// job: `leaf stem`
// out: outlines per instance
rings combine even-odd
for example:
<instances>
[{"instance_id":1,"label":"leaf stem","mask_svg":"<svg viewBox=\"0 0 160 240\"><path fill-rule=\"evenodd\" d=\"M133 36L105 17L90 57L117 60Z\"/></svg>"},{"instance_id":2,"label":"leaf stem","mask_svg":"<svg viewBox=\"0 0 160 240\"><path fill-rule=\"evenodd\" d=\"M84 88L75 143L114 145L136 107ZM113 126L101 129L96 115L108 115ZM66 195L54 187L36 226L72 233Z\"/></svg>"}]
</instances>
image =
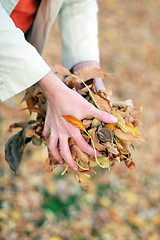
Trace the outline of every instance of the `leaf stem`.
<instances>
[{"instance_id":1,"label":"leaf stem","mask_svg":"<svg viewBox=\"0 0 160 240\"><path fill-rule=\"evenodd\" d=\"M101 168L105 168L105 166L101 165L98 160L96 152L96 150L93 139L90 134L86 131L85 131L88 136L90 137L94 151L95 151L95 158L97 163Z\"/></svg>"},{"instance_id":2,"label":"leaf stem","mask_svg":"<svg viewBox=\"0 0 160 240\"><path fill-rule=\"evenodd\" d=\"M87 85L83 80L83 79L80 78L73 74L72 75L72 76L80 80L81 80L81 81L85 86L89 92L89 93L91 97L98 109L100 109L99 105L97 104L91 92L91 91Z\"/></svg>"}]
</instances>

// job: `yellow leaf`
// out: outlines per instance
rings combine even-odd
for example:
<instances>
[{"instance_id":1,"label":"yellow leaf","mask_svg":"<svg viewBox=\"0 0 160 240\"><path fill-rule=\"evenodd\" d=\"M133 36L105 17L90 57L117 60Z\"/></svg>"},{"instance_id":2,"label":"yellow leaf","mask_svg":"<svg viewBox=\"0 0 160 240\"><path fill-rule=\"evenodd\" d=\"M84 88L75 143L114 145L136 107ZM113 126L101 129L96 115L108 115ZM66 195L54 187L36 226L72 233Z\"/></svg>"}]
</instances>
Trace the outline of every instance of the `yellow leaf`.
<instances>
[{"instance_id":1,"label":"yellow leaf","mask_svg":"<svg viewBox=\"0 0 160 240\"><path fill-rule=\"evenodd\" d=\"M113 124L105 124L105 126L103 127L110 129L112 131L113 131L115 124L116 123L111 123Z\"/></svg>"},{"instance_id":2,"label":"yellow leaf","mask_svg":"<svg viewBox=\"0 0 160 240\"><path fill-rule=\"evenodd\" d=\"M63 239L57 236L52 236L47 240L63 240Z\"/></svg>"},{"instance_id":3,"label":"yellow leaf","mask_svg":"<svg viewBox=\"0 0 160 240\"><path fill-rule=\"evenodd\" d=\"M130 133L134 132L136 134L141 134L137 129L128 124L125 124L127 125L125 126L133 131ZM128 132L129 132L129 131L128 130Z\"/></svg>"},{"instance_id":4,"label":"yellow leaf","mask_svg":"<svg viewBox=\"0 0 160 240\"><path fill-rule=\"evenodd\" d=\"M118 118L118 123L117 121L116 126L120 128L123 132L127 132L125 121L121 115L119 114L121 113L116 112L118 111L112 110L112 115L113 115Z\"/></svg>"},{"instance_id":5,"label":"yellow leaf","mask_svg":"<svg viewBox=\"0 0 160 240\"><path fill-rule=\"evenodd\" d=\"M160 225L160 214L156 216L151 220L155 223L154 224Z\"/></svg>"},{"instance_id":6,"label":"yellow leaf","mask_svg":"<svg viewBox=\"0 0 160 240\"><path fill-rule=\"evenodd\" d=\"M74 116L72 115L62 115L62 116L64 119L75 127L80 129L81 130L86 132L86 130L82 122Z\"/></svg>"},{"instance_id":7,"label":"yellow leaf","mask_svg":"<svg viewBox=\"0 0 160 240\"><path fill-rule=\"evenodd\" d=\"M137 141L139 140L135 139L135 135L134 137L131 133L125 133L121 131L121 130L116 128L116 129L113 130L114 133L119 139L127 141Z\"/></svg>"},{"instance_id":8,"label":"yellow leaf","mask_svg":"<svg viewBox=\"0 0 160 240\"><path fill-rule=\"evenodd\" d=\"M11 218L14 220L19 220L21 218L21 214L20 211L16 210L12 210L10 214L11 214Z\"/></svg>"}]
</instances>

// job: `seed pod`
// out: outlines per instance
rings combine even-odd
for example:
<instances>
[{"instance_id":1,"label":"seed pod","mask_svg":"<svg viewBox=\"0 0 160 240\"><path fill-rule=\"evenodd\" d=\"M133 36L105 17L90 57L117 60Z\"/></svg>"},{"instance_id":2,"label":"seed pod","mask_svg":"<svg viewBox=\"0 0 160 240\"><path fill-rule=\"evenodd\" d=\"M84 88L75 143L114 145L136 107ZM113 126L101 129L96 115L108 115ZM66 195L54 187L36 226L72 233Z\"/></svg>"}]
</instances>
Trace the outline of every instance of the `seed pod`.
<instances>
[{"instance_id":1,"label":"seed pod","mask_svg":"<svg viewBox=\"0 0 160 240\"><path fill-rule=\"evenodd\" d=\"M97 132L97 136L100 141L104 142L111 141L112 143L114 136L114 134L110 129L106 128L99 128Z\"/></svg>"}]
</instances>

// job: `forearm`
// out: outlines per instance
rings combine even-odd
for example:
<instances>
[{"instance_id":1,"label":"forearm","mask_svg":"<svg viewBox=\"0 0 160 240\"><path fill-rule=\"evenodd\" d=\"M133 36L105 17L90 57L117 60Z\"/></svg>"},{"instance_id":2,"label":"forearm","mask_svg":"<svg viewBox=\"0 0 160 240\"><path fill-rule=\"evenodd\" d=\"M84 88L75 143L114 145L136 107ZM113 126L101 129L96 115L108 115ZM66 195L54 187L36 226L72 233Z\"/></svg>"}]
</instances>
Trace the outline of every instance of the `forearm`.
<instances>
[{"instance_id":1,"label":"forearm","mask_svg":"<svg viewBox=\"0 0 160 240\"><path fill-rule=\"evenodd\" d=\"M61 32L62 40L62 63L66 68L71 69L75 65L82 62L88 61L99 62L98 36L98 25L97 16L98 8L96 0L65 0L59 13L59 20Z\"/></svg>"}]
</instances>

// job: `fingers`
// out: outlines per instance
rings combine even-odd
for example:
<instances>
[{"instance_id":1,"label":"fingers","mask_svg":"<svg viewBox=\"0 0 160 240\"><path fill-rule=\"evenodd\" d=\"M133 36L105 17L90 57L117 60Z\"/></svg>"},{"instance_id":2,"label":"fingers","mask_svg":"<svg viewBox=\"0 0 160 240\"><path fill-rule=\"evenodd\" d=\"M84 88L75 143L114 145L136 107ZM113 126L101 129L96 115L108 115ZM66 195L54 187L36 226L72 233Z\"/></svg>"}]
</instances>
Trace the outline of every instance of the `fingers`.
<instances>
[{"instance_id":1,"label":"fingers","mask_svg":"<svg viewBox=\"0 0 160 240\"><path fill-rule=\"evenodd\" d=\"M111 114L104 111L100 110L93 106L93 108L91 108L91 115L95 117L101 121L107 123L116 123L118 120L116 117Z\"/></svg>"},{"instance_id":2,"label":"fingers","mask_svg":"<svg viewBox=\"0 0 160 240\"><path fill-rule=\"evenodd\" d=\"M71 136L82 151L92 156L95 156L95 152L93 148L87 143L81 134L80 130L72 126L71 125L69 129L68 129ZM97 152L96 150L97 156L101 156L101 154L98 150Z\"/></svg>"},{"instance_id":3,"label":"fingers","mask_svg":"<svg viewBox=\"0 0 160 240\"><path fill-rule=\"evenodd\" d=\"M59 142L60 142L60 153L62 157L66 162L68 166L72 168L73 170L77 171L78 169L78 167L74 161L71 155L71 154L68 144L68 138L64 137L62 138L61 138Z\"/></svg>"},{"instance_id":4,"label":"fingers","mask_svg":"<svg viewBox=\"0 0 160 240\"><path fill-rule=\"evenodd\" d=\"M49 143L49 144L48 146L50 151L53 156L59 163L63 163L64 162L59 153L58 150L57 146L58 142L58 136L54 134L51 132Z\"/></svg>"},{"instance_id":5,"label":"fingers","mask_svg":"<svg viewBox=\"0 0 160 240\"><path fill-rule=\"evenodd\" d=\"M50 127L48 117L46 117L44 126L43 133L44 138L47 138L49 136L50 132Z\"/></svg>"}]
</instances>

